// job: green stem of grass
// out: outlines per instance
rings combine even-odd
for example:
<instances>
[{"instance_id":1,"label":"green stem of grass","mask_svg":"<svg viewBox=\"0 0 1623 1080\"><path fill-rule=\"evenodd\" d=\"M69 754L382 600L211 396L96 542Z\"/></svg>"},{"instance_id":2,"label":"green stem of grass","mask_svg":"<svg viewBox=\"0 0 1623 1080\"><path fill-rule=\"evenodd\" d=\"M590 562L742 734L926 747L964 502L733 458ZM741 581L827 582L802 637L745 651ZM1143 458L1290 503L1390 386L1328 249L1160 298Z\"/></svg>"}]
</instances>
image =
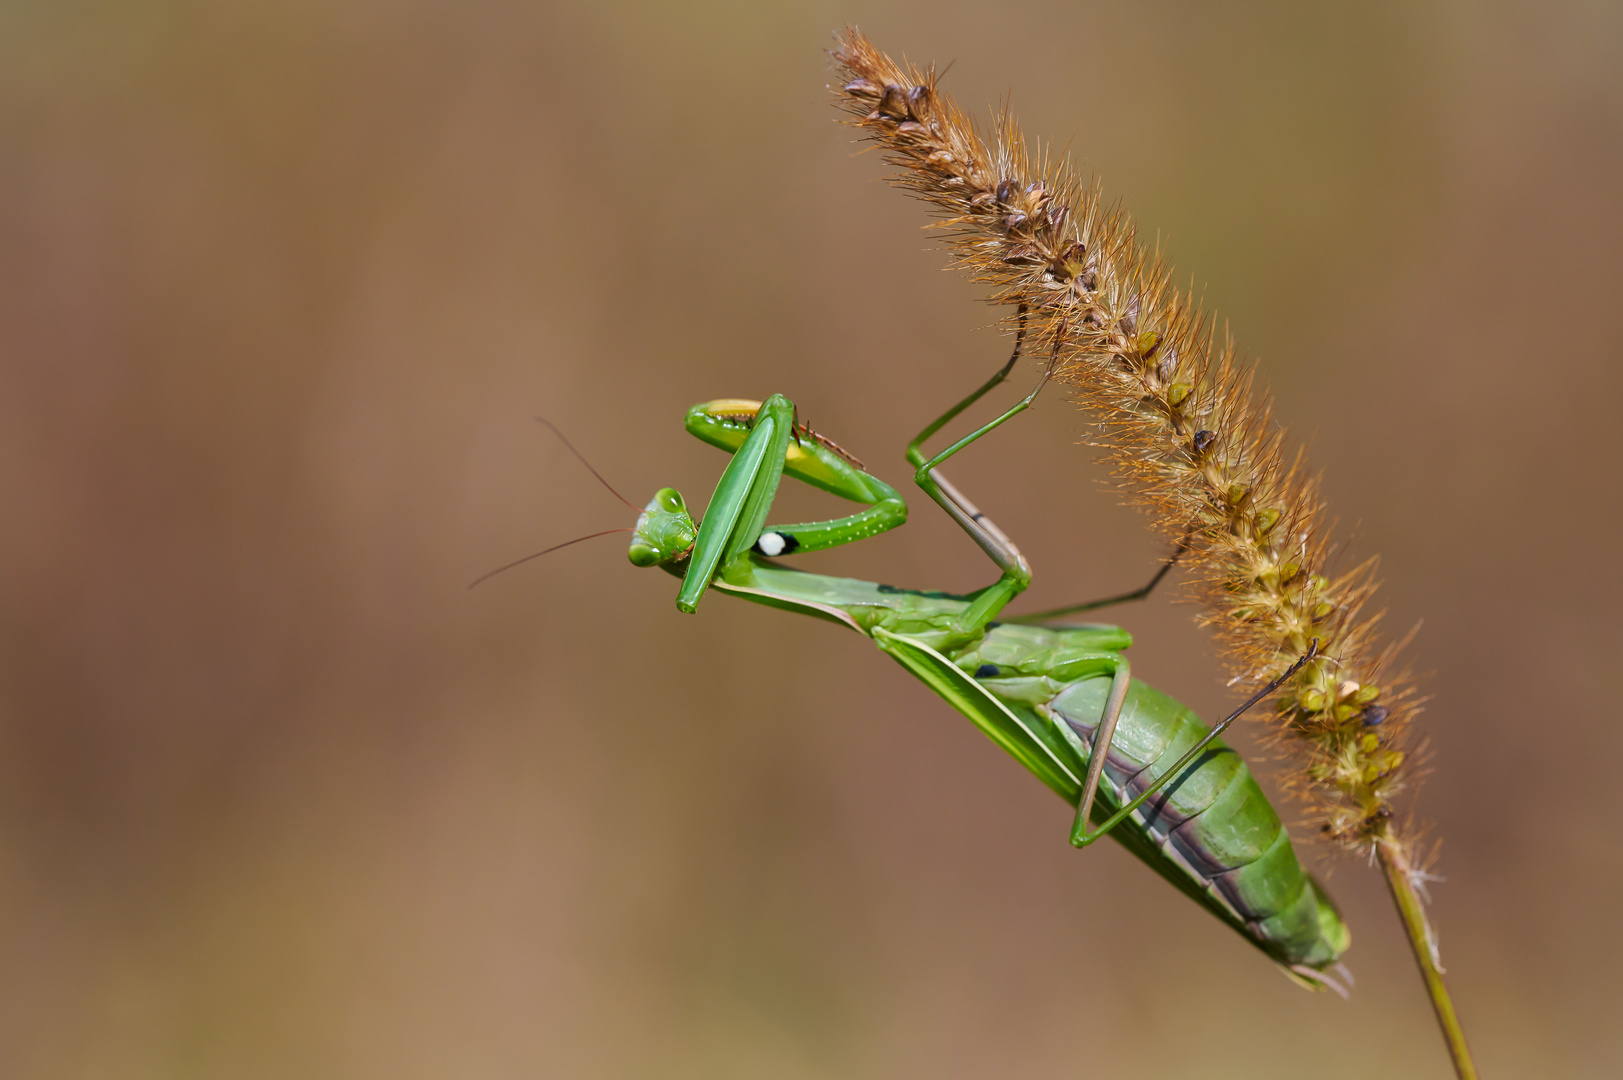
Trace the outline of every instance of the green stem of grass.
<instances>
[{"instance_id":1,"label":"green stem of grass","mask_svg":"<svg viewBox=\"0 0 1623 1080\"><path fill-rule=\"evenodd\" d=\"M1462 1080L1477 1080L1478 1075L1440 968L1435 958L1433 940L1421 901L1415 890L1406 853L1399 846L1381 843L1377 847L1380 863L1405 929L1458 1077Z\"/></svg>"}]
</instances>

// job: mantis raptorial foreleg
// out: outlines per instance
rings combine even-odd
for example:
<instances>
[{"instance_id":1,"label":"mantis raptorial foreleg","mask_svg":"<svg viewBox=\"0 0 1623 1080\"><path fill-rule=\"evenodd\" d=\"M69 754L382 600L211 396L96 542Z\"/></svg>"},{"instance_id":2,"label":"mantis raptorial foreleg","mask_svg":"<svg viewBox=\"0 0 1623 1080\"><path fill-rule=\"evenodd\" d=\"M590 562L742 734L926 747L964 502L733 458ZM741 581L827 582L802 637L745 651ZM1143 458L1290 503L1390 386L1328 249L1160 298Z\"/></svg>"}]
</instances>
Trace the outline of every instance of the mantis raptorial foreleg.
<instances>
[{"instance_id":1,"label":"mantis raptorial foreleg","mask_svg":"<svg viewBox=\"0 0 1623 1080\"><path fill-rule=\"evenodd\" d=\"M677 602L684 612L694 611L702 594L717 575L730 584L746 585L751 575L750 552L770 557L836 546L878 534L906 522L907 508L894 489L870 474L838 448L812 435L808 444L796 427L795 406L783 395L773 395L762 403L726 399L695 406L687 416L688 431L734 455L718 483L699 527ZM765 528L765 520L783 473L851 501L870 504L867 510L843 518Z\"/></svg>"},{"instance_id":2,"label":"mantis raptorial foreleg","mask_svg":"<svg viewBox=\"0 0 1623 1080\"><path fill-rule=\"evenodd\" d=\"M701 522L676 604L681 611L692 613L718 571L730 571L759 536L784 467L784 460L793 431L794 405L780 395L775 395L760 406L748 435L723 472Z\"/></svg>"}]
</instances>

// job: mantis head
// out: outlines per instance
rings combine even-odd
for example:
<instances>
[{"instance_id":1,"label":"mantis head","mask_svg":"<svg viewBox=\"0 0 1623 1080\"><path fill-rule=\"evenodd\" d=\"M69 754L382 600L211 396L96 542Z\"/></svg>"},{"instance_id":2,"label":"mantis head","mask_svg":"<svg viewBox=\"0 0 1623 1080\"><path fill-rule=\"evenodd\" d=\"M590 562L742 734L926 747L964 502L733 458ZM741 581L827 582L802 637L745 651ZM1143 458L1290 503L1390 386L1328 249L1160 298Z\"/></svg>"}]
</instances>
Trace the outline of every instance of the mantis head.
<instances>
[{"instance_id":1,"label":"mantis head","mask_svg":"<svg viewBox=\"0 0 1623 1080\"><path fill-rule=\"evenodd\" d=\"M680 494L672 488L662 488L651 499L638 518L628 556L633 565L644 567L666 564L687 556L693 547L697 530Z\"/></svg>"}]
</instances>

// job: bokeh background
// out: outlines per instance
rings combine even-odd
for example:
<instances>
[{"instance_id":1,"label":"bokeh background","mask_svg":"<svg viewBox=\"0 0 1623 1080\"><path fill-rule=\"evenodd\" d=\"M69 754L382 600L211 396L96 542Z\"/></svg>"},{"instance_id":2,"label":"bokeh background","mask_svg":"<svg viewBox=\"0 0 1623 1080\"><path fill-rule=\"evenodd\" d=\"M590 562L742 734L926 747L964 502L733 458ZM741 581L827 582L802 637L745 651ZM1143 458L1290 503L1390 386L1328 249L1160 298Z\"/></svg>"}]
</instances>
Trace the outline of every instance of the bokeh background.
<instances>
[{"instance_id":1,"label":"bokeh background","mask_svg":"<svg viewBox=\"0 0 1623 1080\"><path fill-rule=\"evenodd\" d=\"M1355 932L1353 1001L1307 993L1118 849L1070 850L1066 809L867 643L829 626L712 596L694 619L675 612L673 579L626 565L623 536L576 545L467 592L475 575L532 550L632 519L531 417L551 417L634 502L671 483L701 504L724 459L680 430L694 400L786 392L811 421L900 485L904 439L996 365L1007 346L973 285L944 272L919 206L885 187L824 99L831 30L855 21L884 49L955 64L947 86L982 116L1008 94L1030 132L1069 146L1231 321L1320 469L1351 558L1382 553L1391 629L1425 623L1411 653L1434 697L1423 720L1435 761L1417 808L1445 841L1433 909L1458 1005L1487 1076L1615 1076L1623 1066L1623 845L1617 830L1623 589L1618 404L1623 391L1623 9L1615 4L799 3L7 2L0 9L0 1075L11 1077L1440 1077L1448 1066L1380 879L1359 861L1318 856ZM1136 586L1164 553L1100 482L1077 412L1057 393L967 455L952 474L1027 550L1043 607ZM900 583L966 590L991 568L925 501L906 529L803 565ZM1135 672L1212 716L1231 703L1212 649L1173 590L1118 617L1136 633ZM786 489L784 518L829 508L821 495Z\"/></svg>"}]
</instances>

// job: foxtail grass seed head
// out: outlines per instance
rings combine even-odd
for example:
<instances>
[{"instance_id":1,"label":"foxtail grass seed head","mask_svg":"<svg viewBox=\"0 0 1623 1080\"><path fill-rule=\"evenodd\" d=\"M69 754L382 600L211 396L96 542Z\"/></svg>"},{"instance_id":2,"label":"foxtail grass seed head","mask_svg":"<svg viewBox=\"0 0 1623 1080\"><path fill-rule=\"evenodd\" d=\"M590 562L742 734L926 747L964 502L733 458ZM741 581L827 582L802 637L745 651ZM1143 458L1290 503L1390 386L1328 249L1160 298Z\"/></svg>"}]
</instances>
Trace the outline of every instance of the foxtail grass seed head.
<instances>
[{"instance_id":1,"label":"foxtail grass seed head","mask_svg":"<svg viewBox=\"0 0 1623 1080\"><path fill-rule=\"evenodd\" d=\"M1286 447L1250 364L1240 362L1231 339L1188 293L1173 288L1161 255L1142 246L1125 212L1103 201L1098 184L1084 184L1069 162L1030 146L1007 111L997 118L988 141L939 89L935 70L899 65L849 28L832 55L840 70L836 102L897 169L891 181L935 207L953 263L992 288L993 302L1028 311L1028 336L1099 422L1093 442L1104 449L1122 488L1170 539L1190 538L1186 562L1237 683L1263 684L1318 644L1318 652L1280 693L1273 721L1275 739L1292 750L1300 765L1287 784L1309 803L1323 833L1347 848L1411 856L1392 803L1407 781L1406 733L1417 706L1405 672L1393 669L1397 647L1382 645L1368 603L1376 587L1373 560L1341 573L1330 573L1328 527L1315 479Z\"/></svg>"}]
</instances>

